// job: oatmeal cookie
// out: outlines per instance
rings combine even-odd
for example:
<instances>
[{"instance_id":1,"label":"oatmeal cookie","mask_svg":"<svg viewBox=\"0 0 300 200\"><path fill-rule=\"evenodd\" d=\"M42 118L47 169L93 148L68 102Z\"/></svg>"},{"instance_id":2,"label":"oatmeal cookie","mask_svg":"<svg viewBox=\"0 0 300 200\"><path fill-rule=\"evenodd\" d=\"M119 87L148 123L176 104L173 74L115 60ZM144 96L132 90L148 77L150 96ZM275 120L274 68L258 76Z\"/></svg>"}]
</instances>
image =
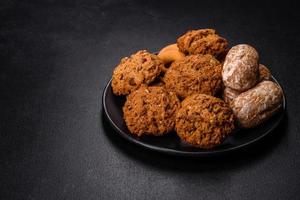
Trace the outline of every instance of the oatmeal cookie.
<instances>
[{"instance_id":1,"label":"oatmeal cookie","mask_svg":"<svg viewBox=\"0 0 300 200\"><path fill-rule=\"evenodd\" d=\"M184 141L193 146L201 148L208 149L218 145L234 130L234 116L229 106L222 100L208 95L202 94L195 94L188 97L182 102L181 107L177 113L176 118L176 123L175 128L179 137Z\"/></svg>"},{"instance_id":2,"label":"oatmeal cookie","mask_svg":"<svg viewBox=\"0 0 300 200\"><path fill-rule=\"evenodd\" d=\"M223 57L226 52L228 47L228 43L226 39L222 37L219 36L214 29L200 29L198 30L193 30L189 31L177 39L177 43L178 47L183 53L188 54L210 54L216 57L216 58Z\"/></svg>"},{"instance_id":3,"label":"oatmeal cookie","mask_svg":"<svg viewBox=\"0 0 300 200\"><path fill-rule=\"evenodd\" d=\"M135 90L139 88L143 84L147 85L153 81L154 81L156 77L160 74L164 66L161 60L157 56L150 53L145 50L142 50L128 57L123 58L120 63L115 69L113 73L112 80L112 85L113 93L117 95L126 95Z\"/></svg>"},{"instance_id":4,"label":"oatmeal cookie","mask_svg":"<svg viewBox=\"0 0 300 200\"><path fill-rule=\"evenodd\" d=\"M182 59L178 61L173 62L171 66L167 71L163 79L165 83L168 90L176 92L177 95L184 98L192 94L198 93L202 93L214 96L222 87L222 78L221 74L222 68L221 63L217 60L211 55L198 55L193 55L187 56Z\"/></svg>"},{"instance_id":5,"label":"oatmeal cookie","mask_svg":"<svg viewBox=\"0 0 300 200\"><path fill-rule=\"evenodd\" d=\"M158 136L166 134L174 129L176 113L180 107L180 102L177 97L175 93L166 91L164 87L158 86L142 86L127 96L127 99L123 108L124 117L126 124L128 128L131 133L138 136L147 135L151 135Z\"/></svg>"}]
</instances>

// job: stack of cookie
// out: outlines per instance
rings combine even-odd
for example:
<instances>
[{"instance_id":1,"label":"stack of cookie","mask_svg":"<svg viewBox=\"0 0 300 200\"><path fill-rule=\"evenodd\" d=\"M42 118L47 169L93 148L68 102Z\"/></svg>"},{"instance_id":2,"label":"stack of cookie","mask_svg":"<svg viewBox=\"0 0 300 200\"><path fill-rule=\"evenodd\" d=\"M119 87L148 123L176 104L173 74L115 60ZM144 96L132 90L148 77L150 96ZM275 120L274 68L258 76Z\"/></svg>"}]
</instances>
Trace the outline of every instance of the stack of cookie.
<instances>
[{"instance_id":1,"label":"stack of cookie","mask_svg":"<svg viewBox=\"0 0 300 200\"><path fill-rule=\"evenodd\" d=\"M233 48L228 52L228 41L220 36L212 29L202 29L189 31L177 39L177 44L168 45L160 51L158 55L152 54L145 50L141 50L129 57L125 57L115 69L112 78L112 87L114 95L127 95L126 101L123 107L124 119L129 131L136 136L151 135L160 136L175 130L178 136L187 143L196 147L208 149L220 144L236 127L236 120L245 127L251 127L259 123L253 123L249 126L245 126L241 117L245 115L245 110L241 109L240 105L242 101L260 97L262 89L260 85L254 86L261 80L268 80L272 77L264 66L258 67L258 55L254 48L247 45L239 45ZM281 90L274 90L267 99L273 98L279 101L272 101L272 106L260 105L260 109L254 109L254 115L260 115L259 120L263 115L265 110L275 109L279 106ZM263 104L267 102L262 99L257 103L256 99L253 104ZM274 86L264 84L263 88L270 88ZM243 95L249 90L251 94ZM276 111L272 111L266 119ZM223 94L225 101L220 98Z\"/></svg>"},{"instance_id":2,"label":"stack of cookie","mask_svg":"<svg viewBox=\"0 0 300 200\"><path fill-rule=\"evenodd\" d=\"M233 100L235 98L241 93L248 90L254 86L259 82L266 80L271 80L271 74L267 67L259 63L259 57L258 53L252 46L245 44L241 44L235 46L231 48L226 57L223 66L223 71L222 76L225 87L223 94L223 98L226 102L230 104Z\"/></svg>"},{"instance_id":3,"label":"stack of cookie","mask_svg":"<svg viewBox=\"0 0 300 200\"><path fill-rule=\"evenodd\" d=\"M224 85L226 86L223 92L223 98L231 107L241 127L248 128L254 127L268 119L271 116L281 108L283 96L281 88L275 83L271 81L272 77L270 71L263 65L259 63L259 56L257 51L249 45L245 44L241 44L235 46L230 49L227 55L223 66L222 77Z\"/></svg>"}]
</instances>

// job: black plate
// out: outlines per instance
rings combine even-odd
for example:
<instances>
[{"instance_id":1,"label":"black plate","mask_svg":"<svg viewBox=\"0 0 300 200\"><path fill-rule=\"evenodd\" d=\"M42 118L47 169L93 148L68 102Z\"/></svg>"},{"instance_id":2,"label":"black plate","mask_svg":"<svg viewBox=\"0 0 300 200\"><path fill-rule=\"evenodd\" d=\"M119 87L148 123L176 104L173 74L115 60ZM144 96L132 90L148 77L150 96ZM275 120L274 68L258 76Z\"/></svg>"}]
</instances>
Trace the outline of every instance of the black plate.
<instances>
[{"instance_id":1,"label":"black plate","mask_svg":"<svg viewBox=\"0 0 300 200\"><path fill-rule=\"evenodd\" d=\"M226 152L235 151L255 143L260 140L264 137L272 132L279 124L283 118L286 105L286 100L284 95L283 101L283 105L281 111L276 114L266 122L254 128L248 129L242 129L233 134L226 139L223 143L212 149L208 150L201 149L189 146L189 145L181 141L175 132L170 133L164 136L158 137L144 136L139 138L129 133L129 132L123 119L123 115L122 108L127 97L121 96L115 96L112 91L111 84L111 79L107 84L103 92L103 96L102 98L104 111L106 116L108 120L115 129L118 134L129 141L145 148L163 153L185 156L207 156L221 154ZM279 84L273 76L273 80L279 85Z\"/></svg>"}]
</instances>

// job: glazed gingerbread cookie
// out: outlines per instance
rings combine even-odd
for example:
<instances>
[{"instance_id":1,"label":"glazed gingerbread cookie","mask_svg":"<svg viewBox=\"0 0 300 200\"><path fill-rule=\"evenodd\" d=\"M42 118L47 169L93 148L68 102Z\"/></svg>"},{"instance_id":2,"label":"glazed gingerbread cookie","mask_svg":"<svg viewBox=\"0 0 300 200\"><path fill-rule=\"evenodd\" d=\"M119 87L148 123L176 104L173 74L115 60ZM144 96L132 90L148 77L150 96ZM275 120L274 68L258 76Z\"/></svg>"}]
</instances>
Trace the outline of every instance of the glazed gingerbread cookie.
<instances>
[{"instance_id":1,"label":"glazed gingerbread cookie","mask_svg":"<svg viewBox=\"0 0 300 200\"><path fill-rule=\"evenodd\" d=\"M237 91L243 92L249 89L258 83L259 79L259 56L256 50L252 46L245 44L240 44L231 48L226 56L225 61L223 66L222 77L225 86Z\"/></svg>"},{"instance_id":2,"label":"glazed gingerbread cookie","mask_svg":"<svg viewBox=\"0 0 300 200\"><path fill-rule=\"evenodd\" d=\"M270 71L265 65L261 64L259 64L259 82L261 82L265 80L271 81L272 80L272 76Z\"/></svg>"},{"instance_id":3,"label":"glazed gingerbread cookie","mask_svg":"<svg viewBox=\"0 0 300 200\"><path fill-rule=\"evenodd\" d=\"M283 95L282 89L275 83L271 81L263 81L253 88L241 94L233 100L232 104L232 109L239 122L240 126L246 128L250 128L258 125L262 123L268 119L278 111L282 107Z\"/></svg>"},{"instance_id":4,"label":"glazed gingerbread cookie","mask_svg":"<svg viewBox=\"0 0 300 200\"><path fill-rule=\"evenodd\" d=\"M225 87L224 91L223 89L223 94L222 96L224 101L228 103L228 104L232 104L231 103L238 95L242 93L242 92L232 89L228 87ZM259 82L266 81L266 80L270 81L272 80L272 76L268 68L265 66L261 64L259 64Z\"/></svg>"}]
</instances>

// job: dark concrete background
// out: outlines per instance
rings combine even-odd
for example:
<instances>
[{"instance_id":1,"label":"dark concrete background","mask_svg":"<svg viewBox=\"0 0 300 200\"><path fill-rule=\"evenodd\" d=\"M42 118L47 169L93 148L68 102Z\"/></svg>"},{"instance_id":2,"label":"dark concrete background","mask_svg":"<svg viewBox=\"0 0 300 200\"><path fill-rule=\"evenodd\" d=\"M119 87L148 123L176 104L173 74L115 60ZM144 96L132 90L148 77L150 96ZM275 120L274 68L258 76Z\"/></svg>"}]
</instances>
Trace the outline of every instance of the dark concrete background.
<instances>
[{"instance_id":1,"label":"dark concrete background","mask_svg":"<svg viewBox=\"0 0 300 200\"><path fill-rule=\"evenodd\" d=\"M299 49L299 14L296 2L283 1L279 3L271 1L261 2L247 1L247 5L234 1L125 1L120 0L108 1L73 0L65 1L54 0L10 1L0 1L0 134L0 199L169 199L298 199L300 194L300 121L299 94L300 90ZM207 159L188 159L166 156L144 150L130 144L117 136L102 115L101 95L106 83L110 78L113 68L121 58L141 49L156 51L165 45L173 42L188 29L213 27L222 35L230 41L231 45L242 43L252 44L259 51L262 63L269 66L273 74L284 87L288 103L285 119L275 133L255 147L230 155Z\"/></svg>"}]
</instances>

